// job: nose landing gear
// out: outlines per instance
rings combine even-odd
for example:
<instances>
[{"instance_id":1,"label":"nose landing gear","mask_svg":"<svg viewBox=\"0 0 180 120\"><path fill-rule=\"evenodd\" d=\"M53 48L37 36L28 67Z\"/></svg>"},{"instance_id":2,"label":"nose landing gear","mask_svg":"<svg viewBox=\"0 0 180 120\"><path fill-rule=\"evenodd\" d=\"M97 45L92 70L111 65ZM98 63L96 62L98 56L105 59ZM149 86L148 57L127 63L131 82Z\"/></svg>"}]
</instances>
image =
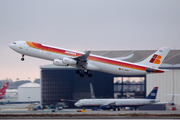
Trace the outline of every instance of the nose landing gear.
<instances>
[{"instance_id":1,"label":"nose landing gear","mask_svg":"<svg viewBox=\"0 0 180 120\"><path fill-rule=\"evenodd\" d=\"M24 61L24 55L23 53L21 60L22 61Z\"/></svg>"}]
</instances>

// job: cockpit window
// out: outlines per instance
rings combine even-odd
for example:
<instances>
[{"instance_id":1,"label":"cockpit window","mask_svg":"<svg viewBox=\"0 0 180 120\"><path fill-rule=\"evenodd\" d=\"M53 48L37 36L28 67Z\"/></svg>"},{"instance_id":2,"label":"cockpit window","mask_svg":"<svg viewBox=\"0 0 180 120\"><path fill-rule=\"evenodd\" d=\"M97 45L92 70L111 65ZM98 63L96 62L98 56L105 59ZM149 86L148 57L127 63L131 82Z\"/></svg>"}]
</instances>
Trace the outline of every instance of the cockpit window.
<instances>
[{"instance_id":1,"label":"cockpit window","mask_svg":"<svg viewBox=\"0 0 180 120\"><path fill-rule=\"evenodd\" d=\"M16 42L13 42L13 44L16 44Z\"/></svg>"}]
</instances>

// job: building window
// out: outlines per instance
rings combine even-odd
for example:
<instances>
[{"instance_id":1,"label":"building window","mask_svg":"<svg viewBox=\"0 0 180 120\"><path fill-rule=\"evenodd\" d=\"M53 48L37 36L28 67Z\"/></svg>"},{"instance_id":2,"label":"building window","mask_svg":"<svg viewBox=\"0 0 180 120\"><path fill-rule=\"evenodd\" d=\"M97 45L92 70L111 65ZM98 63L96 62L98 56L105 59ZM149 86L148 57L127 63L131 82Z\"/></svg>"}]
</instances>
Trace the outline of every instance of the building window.
<instances>
[{"instance_id":1,"label":"building window","mask_svg":"<svg viewBox=\"0 0 180 120\"><path fill-rule=\"evenodd\" d=\"M114 98L142 98L146 97L145 85L146 81L145 83L145 77L114 77Z\"/></svg>"}]
</instances>

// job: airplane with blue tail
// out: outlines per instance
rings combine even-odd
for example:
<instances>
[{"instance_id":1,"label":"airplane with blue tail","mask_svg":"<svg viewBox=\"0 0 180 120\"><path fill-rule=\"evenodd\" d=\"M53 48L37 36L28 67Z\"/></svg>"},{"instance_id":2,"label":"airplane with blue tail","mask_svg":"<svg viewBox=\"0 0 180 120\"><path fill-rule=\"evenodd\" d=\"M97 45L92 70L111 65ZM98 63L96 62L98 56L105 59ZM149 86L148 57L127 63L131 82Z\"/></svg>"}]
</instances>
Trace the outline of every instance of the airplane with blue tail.
<instances>
[{"instance_id":1,"label":"airplane with blue tail","mask_svg":"<svg viewBox=\"0 0 180 120\"><path fill-rule=\"evenodd\" d=\"M154 87L154 88L149 94L146 98L142 99L82 99L76 102L75 105L75 106L85 108L89 107L94 108L92 107L97 107L101 109L113 109L114 111L119 110L120 110L120 107L133 107L136 111L138 108L138 107L151 104L158 102L160 101L158 100L156 100L157 93L158 89L158 87Z\"/></svg>"}]
</instances>

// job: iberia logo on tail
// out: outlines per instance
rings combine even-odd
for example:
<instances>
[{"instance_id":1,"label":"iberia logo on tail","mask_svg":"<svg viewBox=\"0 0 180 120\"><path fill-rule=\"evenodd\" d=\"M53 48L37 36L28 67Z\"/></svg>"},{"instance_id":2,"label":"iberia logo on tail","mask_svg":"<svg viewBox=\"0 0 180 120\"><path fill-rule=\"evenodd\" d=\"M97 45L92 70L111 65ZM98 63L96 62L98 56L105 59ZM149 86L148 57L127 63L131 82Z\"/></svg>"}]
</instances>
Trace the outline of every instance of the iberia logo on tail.
<instances>
[{"instance_id":1,"label":"iberia logo on tail","mask_svg":"<svg viewBox=\"0 0 180 120\"><path fill-rule=\"evenodd\" d=\"M161 55L154 54L154 55L149 62L152 63L156 64L160 64L161 62L160 58L161 59L162 58Z\"/></svg>"}]
</instances>

